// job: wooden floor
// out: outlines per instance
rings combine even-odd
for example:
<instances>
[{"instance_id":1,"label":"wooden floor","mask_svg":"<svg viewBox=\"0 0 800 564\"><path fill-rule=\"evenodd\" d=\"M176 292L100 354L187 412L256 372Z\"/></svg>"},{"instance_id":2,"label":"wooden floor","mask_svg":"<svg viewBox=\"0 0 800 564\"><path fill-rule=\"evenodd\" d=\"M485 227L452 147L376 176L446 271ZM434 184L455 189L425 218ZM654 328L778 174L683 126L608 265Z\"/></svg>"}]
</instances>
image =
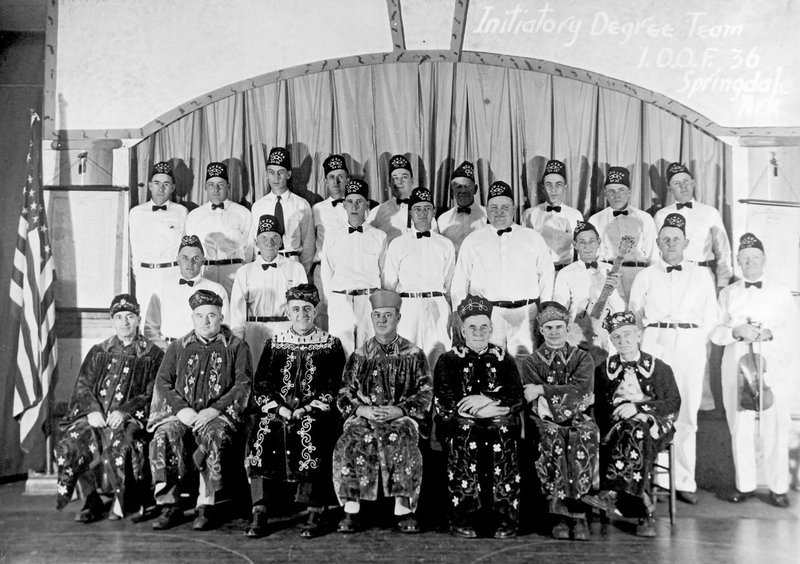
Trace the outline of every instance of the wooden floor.
<instances>
[{"instance_id":1,"label":"wooden floor","mask_svg":"<svg viewBox=\"0 0 800 564\"><path fill-rule=\"evenodd\" d=\"M632 524L625 521L613 521L606 534L601 534L598 523L592 526L592 539L587 542L555 541L540 533L528 533L507 541L488 539L465 540L434 531L409 536L378 527L347 537L335 533L313 540L299 539L299 522L288 521L277 523L275 532L262 539L250 540L241 534L247 522L239 518L213 531L198 533L191 530L189 521L171 531L154 532L149 523L134 524L127 520L98 522L87 526L74 522L73 517L82 504L74 500L62 513L54 510L55 499L50 496L22 496L22 483L0 485L0 563L44 563L167 562L171 563L304 562L343 564L355 562L596 562L605 564L629 562L640 564L710 562L742 563L761 562L769 564L796 563L800 560L800 494L791 491L792 508L779 509L767 504L764 496L736 505L719 500L710 492L701 491L699 506L678 505L678 522L671 528L666 515L666 504L659 504L656 527L659 537L653 540L637 538L631 534Z\"/></svg>"}]
</instances>

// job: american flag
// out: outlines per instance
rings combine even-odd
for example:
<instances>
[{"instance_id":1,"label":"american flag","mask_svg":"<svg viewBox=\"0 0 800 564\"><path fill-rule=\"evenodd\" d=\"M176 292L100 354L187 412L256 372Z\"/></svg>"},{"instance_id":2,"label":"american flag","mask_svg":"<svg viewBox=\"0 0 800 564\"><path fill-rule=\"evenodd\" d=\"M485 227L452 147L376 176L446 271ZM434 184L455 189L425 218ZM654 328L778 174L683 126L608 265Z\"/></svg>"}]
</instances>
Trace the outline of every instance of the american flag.
<instances>
[{"instance_id":1,"label":"american flag","mask_svg":"<svg viewBox=\"0 0 800 564\"><path fill-rule=\"evenodd\" d=\"M39 116L32 110L30 124L31 130L25 182L22 192L23 205L20 218L10 289L13 319L19 323L17 361L14 371L14 382L15 388L13 414L20 424L20 442L22 450L29 451L37 437L37 433L48 414L48 396L56 381L57 351L55 329L55 304L54 293L55 271L41 188L41 129Z\"/></svg>"}]
</instances>

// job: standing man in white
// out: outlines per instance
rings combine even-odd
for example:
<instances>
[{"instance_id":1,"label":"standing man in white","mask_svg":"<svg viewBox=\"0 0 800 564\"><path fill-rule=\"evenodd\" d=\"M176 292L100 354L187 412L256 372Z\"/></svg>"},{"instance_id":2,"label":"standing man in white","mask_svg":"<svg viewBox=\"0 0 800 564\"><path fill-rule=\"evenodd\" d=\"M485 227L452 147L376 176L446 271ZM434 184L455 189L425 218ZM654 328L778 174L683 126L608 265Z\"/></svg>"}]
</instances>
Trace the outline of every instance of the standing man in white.
<instances>
[{"instance_id":1,"label":"standing man in white","mask_svg":"<svg viewBox=\"0 0 800 564\"><path fill-rule=\"evenodd\" d=\"M175 187L174 174L168 162L159 162L154 165L148 186L151 196L150 200L131 209L129 216L129 226L132 266L135 279L136 299L143 308L142 317L146 315L151 296L159 291L164 278L168 278L178 272L175 260L185 229L188 210L182 205L169 201Z\"/></svg>"},{"instance_id":2,"label":"standing man in white","mask_svg":"<svg viewBox=\"0 0 800 564\"><path fill-rule=\"evenodd\" d=\"M449 185L452 198L455 202L454 206L440 215L437 220L441 234L452 241L457 255L464 239L472 232L483 227L487 224L486 210L475 197L478 189L475 180L473 164L465 160L460 166L453 171Z\"/></svg>"},{"instance_id":3,"label":"standing man in white","mask_svg":"<svg viewBox=\"0 0 800 564\"><path fill-rule=\"evenodd\" d=\"M206 267L204 273L205 277L222 285L229 295L236 272L243 263L251 262L253 258L253 244L251 236L251 213L244 207L228 199L229 187L227 166L219 162L211 162L207 168L205 189L208 201L191 212L188 217L186 228L187 234L193 234L198 236L205 250Z\"/></svg>"},{"instance_id":4,"label":"standing man in white","mask_svg":"<svg viewBox=\"0 0 800 564\"><path fill-rule=\"evenodd\" d=\"M687 244L685 219L681 215L673 214L666 217L658 236L658 246L662 259L641 271L633 282L630 293L630 308L643 328L642 349L666 362L673 370L680 393L681 403L674 442L676 466L674 470L679 499L690 504L697 503L695 475L697 416L701 401L704 375L707 363L706 347L710 332L718 325L719 315L714 287L706 269L684 259L683 254Z\"/></svg>"}]
</instances>

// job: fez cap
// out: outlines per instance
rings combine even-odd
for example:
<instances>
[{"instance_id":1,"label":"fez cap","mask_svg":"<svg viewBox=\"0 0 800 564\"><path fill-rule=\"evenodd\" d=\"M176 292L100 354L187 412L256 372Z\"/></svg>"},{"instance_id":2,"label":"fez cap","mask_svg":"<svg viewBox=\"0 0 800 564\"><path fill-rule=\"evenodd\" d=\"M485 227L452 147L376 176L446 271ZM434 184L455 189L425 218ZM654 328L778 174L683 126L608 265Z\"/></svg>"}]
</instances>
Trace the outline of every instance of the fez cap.
<instances>
[{"instance_id":1,"label":"fez cap","mask_svg":"<svg viewBox=\"0 0 800 564\"><path fill-rule=\"evenodd\" d=\"M364 179L351 178L348 183L345 189L345 197L349 195L359 195L368 200L369 187L366 181L362 180Z\"/></svg>"},{"instance_id":2,"label":"fez cap","mask_svg":"<svg viewBox=\"0 0 800 564\"><path fill-rule=\"evenodd\" d=\"M164 174L170 176L174 183L174 173L171 165L167 162L162 161L155 164L154 165L150 176L151 180L156 174Z\"/></svg>"},{"instance_id":3,"label":"fez cap","mask_svg":"<svg viewBox=\"0 0 800 564\"><path fill-rule=\"evenodd\" d=\"M389 174L391 175L395 170L400 169L404 169L413 174L410 163L403 155L395 155L390 158L389 165Z\"/></svg>"},{"instance_id":4,"label":"fez cap","mask_svg":"<svg viewBox=\"0 0 800 564\"><path fill-rule=\"evenodd\" d=\"M546 165L542 177L542 182L546 176L550 174L557 174L561 176L564 180L566 182L567 177L565 164L563 162L556 160L549 160Z\"/></svg>"},{"instance_id":5,"label":"fez cap","mask_svg":"<svg viewBox=\"0 0 800 564\"><path fill-rule=\"evenodd\" d=\"M753 248L758 249L764 252L764 249L762 241L752 233L748 233L743 234L740 238L739 245L739 251L749 248Z\"/></svg>"},{"instance_id":6,"label":"fez cap","mask_svg":"<svg viewBox=\"0 0 800 564\"><path fill-rule=\"evenodd\" d=\"M457 312L462 321L463 321L472 316L485 315L491 319L493 308L492 302L480 296L470 294L458 305Z\"/></svg>"},{"instance_id":7,"label":"fez cap","mask_svg":"<svg viewBox=\"0 0 800 564\"><path fill-rule=\"evenodd\" d=\"M370 296L370 300L373 310L386 307L393 307L399 311L403 300L399 294L393 291L380 289L374 292Z\"/></svg>"},{"instance_id":8,"label":"fez cap","mask_svg":"<svg viewBox=\"0 0 800 564\"><path fill-rule=\"evenodd\" d=\"M506 183L502 181L496 181L491 184L488 193L487 202L493 198L498 197L504 196L509 198L513 200L513 193L511 187Z\"/></svg>"},{"instance_id":9,"label":"fez cap","mask_svg":"<svg viewBox=\"0 0 800 564\"><path fill-rule=\"evenodd\" d=\"M291 171L291 162L288 150L282 147L275 147L270 150L266 165L268 166L272 165L279 166Z\"/></svg>"},{"instance_id":10,"label":"fez cap","mask_svg":"<svg viewBox=\"0 0 800 564\"><path fill-rule=\"evenodd\" d=\"M415 204L422 203L428 203L433 204L432 194L427 188L419 187L413 190L408 203L409 211Z\"/></svg>"},{"instance_id":11,"label":"fez cap","mask_svg":"<svg viewBox=\"0 0 800 564\"><path fill-rule=\"evenodd\" d=\"M609 169L604 186L607 186L611 184L619 184L630 188L630 172L626 167L611 166Z\"/></svg>"},{"instance_id":12,"label":"fez cap","mask_svg":"<svg viewBox=\"0 0 800 564\"><path fill-rule=\"evenodd\" d=\"M473 164L468 161L464 161L454 170L451 176L451 181L457 178L466 178L474 182L475 181L474 168Z\"/></svg>"},{"instance_id":13,"label":"fez cap","mask_svg":"<svg viewBox=\"0 0 800 564\"><path fill-rule=\"evenodd\" d=\"M200 240L197 235L184 235L181 240L179 248L179 251L185 247L195 247L199 249L204 253L204 249Z\"/></svg>"},{"instance_id":14,"label":"fez cap","mask_svg":"<svg viewBox=\"0 0 800 564\"><path fill-rule=\"evenodd\" d=\"M687 173L692 179L693 176L687 167L682 164L678 162L674 162L669 164L666 170L666 176L667 184L669 184L672 178L676 175L680 173Z\"/></svg>"},{"instance_id":15,"label":"fez cap","mask_svg":"<svg viewBox=\"0 0 800 564\"><path fill-rule=\"evenodd\" d=\"M686 220L684 216L680 214L676 213L670 213L666 217L662 226L660 230L666 227L671 227L676 228L681 230L685 237L686 231L685 229L686 225Z\"/></svg>"},{"instance_id":16,"label":"fez cap","mask_svg":"<svg viewBox=\"0 0 800 564\"><path fill-rule=\"evenodd\" d=\"M282 236L284 235L283 229L278 219L273 215L265 214L260 216L256 236L257 236L265 232L274 232Z\"/></svg>"},{"instance_id":17,"label":"fez cap","mask_svg":"<svg viewBox=\"0 0 800 564\"><path fill-rule=\"evenodd\" d=\"M343 170L349 175L349 171L346 164L344 159L341 155L333 154L328 157L323 161L323 165L324 175L327 177L328 174L336 170Z\"/></svg>"},{"instance_id":18,"label":"fez cap","mask_svg":"<svg viewBox=\"0 0 800 564\"><path fill-rule=\"evenodd\" d=\"M599 239L599 234L597 230L594 225L587 221L582 221L578 220L576 224L573 234L573 239L577 239L577 236L581 233L589 231L595 233Z\"/></svg>"},{"instance_id":19,"label":"fez cap","mask_svg":"<svg viewBox=\"0 0 800 564\"><path fill-rule=\"evenodd\" d=\"M212 178L217 177L221 178L227 182L229 181L228 172L228 167L224 164L220 162L211 162L207 167L206 177L206 181Z\"/></svg>"}]
</instances>

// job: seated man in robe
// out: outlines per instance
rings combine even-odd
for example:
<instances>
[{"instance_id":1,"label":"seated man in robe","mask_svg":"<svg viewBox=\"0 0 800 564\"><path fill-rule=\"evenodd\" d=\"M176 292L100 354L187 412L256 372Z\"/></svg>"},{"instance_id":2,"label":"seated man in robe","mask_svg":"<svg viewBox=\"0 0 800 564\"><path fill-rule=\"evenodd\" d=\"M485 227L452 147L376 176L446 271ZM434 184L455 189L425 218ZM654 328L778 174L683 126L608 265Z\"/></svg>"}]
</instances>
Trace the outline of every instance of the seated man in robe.
<instances>
[{"instance_id":1,"label":"seated man in robe","mask_svg":"<svg viewBox=\"0 0 800 564\"><path fill-rule=\"evenodd\" d=\"M465 345L456 347L440 356L435 369L435 400L439 417L437 427L448 452L448 484L452 526L454 534L468 538L477 538L476 528L487 523L494 525L494 537L503 539L516 536L520 488L520 476L517 449L520 426L519 412L523 404L522 388L515 361L505 350L490 343L492 303L482 297L470 295L459 304L457 312L461 319L461 330Z\"/></svg>"},{"instance_id":2,"label":"seated man in robe","mask_svg":"<svg viewBox=\"0 0 800 564\"><path fill-rule=\"evenodd\" d=\"M98 482L95 470L102 466L113 489L114 502L108 519L121 519L127 509L141 506L143 513L152 500L146 452L147 440L145 429L155 378L164 353L139 333L140 307L133 295L124 294L114 297L110 307L111 321L115 335L91 348L79 371L67 414L60 424L63 434L55 450L58 468L57 509L62 509L71 499L76 485L79 481L86 503L75 519L86 524L102 518L104 505L97 491Z\"/></svg>"},{"instance_id":3,"label":"seated man in robe","mask_svg":"<svg viewBox=\"0 0 800 564\"><path fill-rule=\"evenodd\" d=\"M600 450L601 472L600 478L602 491L599 496L608 510L616 498L619 509L625 514L638 518L637 536L654 537L653 518L654 503L651 496L652 470L657 454L666 447L674 434L674 422L678 415L681 399L671 367L639 348L641 336L633 313L627 311L610 314L604 323L618 354L612 355L595 370L595 414L602 438Z\"/></svg>"},{"instance_id":4,"label":"seated man in robe","mask_svg":"<svg viewBox=\"0 0 800 564\"><path fill-rule=\"evenodd\" d=\"M233 335L227 325L222 325L222 298L214 292L200 289L189 298L195 330L171 343L167 350L156 381L147 429L155 434L150 444L150 459L157 505L161 506L161 515L153 524L154 529L169 529L181 522L182 512L178 506L180 485L186 475L194 470L200 471L200 484L194 530L207 530L214 523L213 506L234 468L241 465L241 455L235 447L236 436L240 433L251 390L252 368L249 351L246 343Z\"/></svg>"},{"instance_id":5,"label":"seated man in robe","mask_svg":"<svg viewBox=\"0 0 800 564\"><path fill-rule=\"evenodd\" d=\"M318 290L313 284L301 284L286 291L287 311L291 326L266 342L254 379L254 400L258 410L257 420L250 434L248 453L245 463L250 481L251 496L253 503L253 519L245 534L254 539L266 533L268 507L278 490L288 482L296 487L295 501L309 506L308 521L300 536L304 538L314 538L323 532L323 512L327 505L337 505L331 481L331 461L334 445L341 432L340 415L335 405L345 361L345 356L340 340L313 325L320 298Z\"/></svg>"},{"instance_id":6,"label":"seated man in robe","mask_svg":"<svg viewBox=\"0 0 800 564\"><path fill-rule=\"evenodd\" d=\"M372 311L371 320L376 334L351 355L346 365L337 405L346 419L343 433L336 445L333 457L333 481L340 503L344 505L345 516L337 529L343 533L354 533L362 527L360 500L376 500L381 492L386 497L394 497L398 529L405 533L418 533L420 529L415 515L422 479L422 456L418 445L420 434L425 432L432 399L432 380L425 353L419 347L397 334L402 299L394 291L378 290L370 296Z\"/></svg>"},{"instance_id":7,"label":"seated man in robe","mask_svg":"<svg viewBox=\"0 0 800 564\"><path fill-rule=\"evenodd\" d=\"M556 539L588 540L589 534L585 516L586 506L580 499L597 485L597 473L599 436L598 429L589 412L593 399L593 382L594 364L589 353L566 343L568 314L567 308L556 302L543 302L537 318L545 342L523 362L522 379L529 425L538 447L535 468L551 513L557 519L551 534Z\"/></svg>"}]
</instances>

